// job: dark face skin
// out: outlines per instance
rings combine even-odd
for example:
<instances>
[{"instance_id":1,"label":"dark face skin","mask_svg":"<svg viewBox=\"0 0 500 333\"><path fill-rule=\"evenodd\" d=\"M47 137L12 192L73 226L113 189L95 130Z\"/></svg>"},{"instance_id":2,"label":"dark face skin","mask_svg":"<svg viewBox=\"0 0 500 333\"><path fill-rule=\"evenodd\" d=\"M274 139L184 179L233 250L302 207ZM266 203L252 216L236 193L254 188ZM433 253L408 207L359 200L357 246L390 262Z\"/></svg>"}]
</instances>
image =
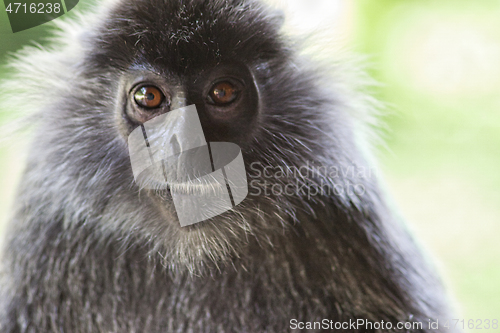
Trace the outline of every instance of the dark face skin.
<instances>
[{"instance_id":1,"label":"dark face skin","mask_svg":"<svg viewBox=\"0 0 500 333\"><path fill-rule=\"evenodd\" d=\"M156 116L178 108L184 106L195 104L197 108L207 141L214 141L242 143L250 139L259 111L259 96L254 77L249 68L243 64L223 64L210 68L190 71L190 75L181 76L162 69L152 69L132 68L123 76L120 87L121 93L119 98L116 118L125 140L133 129ZM149 93L148 97L143 97L144 92ZM149 98L151 102L141 100Z\"/></svg>"}]
</instances>

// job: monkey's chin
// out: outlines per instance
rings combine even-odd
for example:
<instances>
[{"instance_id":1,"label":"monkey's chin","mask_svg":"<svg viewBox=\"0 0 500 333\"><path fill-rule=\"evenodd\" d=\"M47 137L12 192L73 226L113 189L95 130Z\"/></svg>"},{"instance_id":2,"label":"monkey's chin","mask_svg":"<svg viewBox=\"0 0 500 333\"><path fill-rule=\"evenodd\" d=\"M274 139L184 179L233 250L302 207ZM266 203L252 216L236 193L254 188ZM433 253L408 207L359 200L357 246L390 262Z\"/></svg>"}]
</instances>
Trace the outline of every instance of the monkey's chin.
<instances>
[{"instance_id":1,"label":"monkey's chin","mask_svg":"<svg viewBox=\"0 0 500 333\"><path fill-rule=\"evenodd\" d=\"M229 258L239 253L247 238L248 234L252 232L247 219L240 213L234 211L191 225L182 227L178 218L173 201L172 191L180 191L184 194L199 194L209 190L204 186L200 185L196 186L183 184L171 184L168 189L149 190L148 195L151 199L159 214L154 227L156 234L152 243L154 255L159 255L162 265L170 271L175 272L187 272L197 275L203 274L210 267L219 267L226 264Z\"/></svg>"}]
</instances>

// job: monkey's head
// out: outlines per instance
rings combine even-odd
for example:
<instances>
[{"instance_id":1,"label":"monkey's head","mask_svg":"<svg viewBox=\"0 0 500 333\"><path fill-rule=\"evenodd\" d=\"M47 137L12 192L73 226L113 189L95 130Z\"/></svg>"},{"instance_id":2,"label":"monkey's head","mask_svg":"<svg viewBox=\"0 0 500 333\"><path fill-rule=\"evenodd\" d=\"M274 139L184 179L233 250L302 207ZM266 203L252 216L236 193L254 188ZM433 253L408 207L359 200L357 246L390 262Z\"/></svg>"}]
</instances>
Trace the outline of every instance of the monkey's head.
<instances>
[{"instance_id":1,"label":"monkey's head","mask_svg":"<svg viewBox=\"0 0 500 333\"><path fill-rule=\"evenodd\" d=\"M311 196L303 187L323 182L334 184L327 174L311 175L304 171L314 166L347 165L357 160L357 150L352 130L353 125L345 110L348 106L337 91L324 88L318 74L299 59L289 41L280 33L282 17L258 2L250 0L203 1L199 0L127 0L116 2L105 11L80 24L84 27L77 29L70 23L59 23L63 30L55 51L32 51L19 61L38 83L31 86L39 113L40 125L28 166L23 209L47 219L60 218L66 226L90 225L97 234L118 235L123 241L140 239L165 258L165 264L174 267L193 267L208 261L223 261L240 252L251 239L269 239L295 223L297 215L306 214L314 221L314 207L333 202L340 205L358 200L345 194ZM180 107L192 104L196 106L207 142L219 141L236 143L242 150L250 188L248 197L238 206L223 214L192 226L180 227L169 191L144 190L134 180L126 139L134 129L152 119ZM64 36L74 30L73 36Z\"/></svg>"}]
</instances>

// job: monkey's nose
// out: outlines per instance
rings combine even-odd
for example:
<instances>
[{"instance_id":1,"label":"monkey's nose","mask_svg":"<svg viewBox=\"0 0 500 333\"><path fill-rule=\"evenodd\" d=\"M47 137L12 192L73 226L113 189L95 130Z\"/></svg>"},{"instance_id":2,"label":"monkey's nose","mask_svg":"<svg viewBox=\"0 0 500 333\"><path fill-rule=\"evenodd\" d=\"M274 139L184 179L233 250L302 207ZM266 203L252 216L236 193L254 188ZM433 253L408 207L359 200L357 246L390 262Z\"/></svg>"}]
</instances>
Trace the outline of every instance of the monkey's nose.
<instances>
[{"instance_id":1,"label":"monkey's nose","mask_svg":"<svg viewBox=\"0 0 500 333\"><path fill-rule=\"evenodd\" d=\"M146 170L152 166L161 164L165 161L171 161L173 156L178 156L183 152L207 145L195 105L186 107L174 110L158 116L143 124L132 132L129 136L128 140L130 157L135 180L140 183L140 179L146 175L155 177L155 182L163 182L166 187L165 179L156 179L155 172L151 173ZM156 189L158 184L155 184Z\"/></svg>"},{"instance_id":2,"label":"monkey's nose","mask_svg":"<svg viewBox=\"0 0 500 333\"><path fill-rule=\"evenodd\" d=\"M174 96L172 97L171 106L171 110L174 110L185 107L187 104L187 99L186 94L183 88L181 87L176 87Z\"/></svg>"},{"instance_id":3,"label":"monkey's nose","mask_svg":"<svg viewBox=\"0 0 500 333\"><path fill-rule=\"evenodd\" d=\"M171 138L170 141L170 150L176 154L181 152L187 149L182 149L178 139L177 134L174 133Z\"/></svg>"}]
</instances>

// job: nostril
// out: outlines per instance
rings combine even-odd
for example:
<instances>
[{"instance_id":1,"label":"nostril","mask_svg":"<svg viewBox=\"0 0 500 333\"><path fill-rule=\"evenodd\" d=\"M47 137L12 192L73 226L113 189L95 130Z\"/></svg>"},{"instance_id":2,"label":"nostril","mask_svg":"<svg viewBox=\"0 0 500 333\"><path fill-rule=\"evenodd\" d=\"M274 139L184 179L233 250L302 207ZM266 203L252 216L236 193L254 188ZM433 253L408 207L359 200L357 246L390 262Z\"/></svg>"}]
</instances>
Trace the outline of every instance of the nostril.
<instances>
[{"instance_id":1,"label":"nostril","mask_svg":"<svg viewBox=\"0 0 500 333\"><path fill-rule=\"evenodd\" d=\"M170 145L172 153L175 154L181 153L181 146L178 139L177 134L175 134L171 137L170 141Z\"/></svg>"}]
</instances>

